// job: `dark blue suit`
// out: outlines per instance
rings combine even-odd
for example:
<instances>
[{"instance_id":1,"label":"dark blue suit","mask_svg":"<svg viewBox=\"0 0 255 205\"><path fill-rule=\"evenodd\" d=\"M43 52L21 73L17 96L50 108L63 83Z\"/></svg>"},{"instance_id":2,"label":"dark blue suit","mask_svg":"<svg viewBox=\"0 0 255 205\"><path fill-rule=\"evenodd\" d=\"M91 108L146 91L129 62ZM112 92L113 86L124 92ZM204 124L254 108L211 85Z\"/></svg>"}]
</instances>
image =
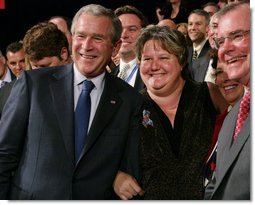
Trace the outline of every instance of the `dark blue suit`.
<instances>
[{"instance_id":1,"label":"dark blue suit","mask_svg":"<svg viewBox=\"0 0 255 205\"><path fill-rule=\"evenodd\" d=\"M65 66L41 69L32 71L25 71L14 85L11 94L3 111L0 126L0 199L45 199L49 200L56 199L110 199L114 198L113 184L117 171L121 170L129 173L139 179L138 154L138 126L140 122L142 99L141 95L121 80L107 73L105 75L105 86L87 138L87 142L82 151L80 160L75 164L74 153L74 125L73 64Z\"/></svg>"}]
</instances>

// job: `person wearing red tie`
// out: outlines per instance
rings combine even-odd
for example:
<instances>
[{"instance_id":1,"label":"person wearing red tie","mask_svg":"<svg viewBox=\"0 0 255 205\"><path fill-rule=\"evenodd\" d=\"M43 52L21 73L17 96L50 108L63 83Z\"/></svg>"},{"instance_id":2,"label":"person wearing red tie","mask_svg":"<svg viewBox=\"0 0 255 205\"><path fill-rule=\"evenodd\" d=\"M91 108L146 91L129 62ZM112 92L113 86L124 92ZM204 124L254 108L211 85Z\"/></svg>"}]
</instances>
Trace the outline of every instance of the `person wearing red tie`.
<instances>
[{"instance_id":1,"label":"person wearing red tie","mask_svg":"<svg viewBox=\"0 0 255 205\"><path fill-rule=\"evenodd\" d=\"M250 194L251 178L250 174L251 166L251 148L250 125L250 103L250 41L250 8L249 1L244 1L244 2L232 4L223 8L219 13L218 34L216 41L218 49L218 54L220 61L227 63L225 71L227 72L229 80L234 80L242 83L245 88L244 97L240 100L235 105L228 114L225 119L219 134L216 159L216 164L215 177L206 188L205 193L205 199L220 200L250 200Z\"/></svg>"}]
</instances>

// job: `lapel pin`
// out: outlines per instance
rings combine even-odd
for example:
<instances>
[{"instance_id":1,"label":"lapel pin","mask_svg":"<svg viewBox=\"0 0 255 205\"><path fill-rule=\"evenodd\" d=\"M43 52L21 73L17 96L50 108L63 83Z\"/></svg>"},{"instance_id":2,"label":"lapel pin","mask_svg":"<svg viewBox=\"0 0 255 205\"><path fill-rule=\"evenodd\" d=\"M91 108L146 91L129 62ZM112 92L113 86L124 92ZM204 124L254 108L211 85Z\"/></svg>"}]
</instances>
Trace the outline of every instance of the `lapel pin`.
<instances>
[{"instance_id":1,"label":"lapel pin","mask_svg":"<svg viewBox=\"0 0 255 205\"><path fill-rule=\"evenodd\" d=\"M110 103L112 104L116 104L116 101L115 100L111 100Z\"/></svg>"}]
</instances>

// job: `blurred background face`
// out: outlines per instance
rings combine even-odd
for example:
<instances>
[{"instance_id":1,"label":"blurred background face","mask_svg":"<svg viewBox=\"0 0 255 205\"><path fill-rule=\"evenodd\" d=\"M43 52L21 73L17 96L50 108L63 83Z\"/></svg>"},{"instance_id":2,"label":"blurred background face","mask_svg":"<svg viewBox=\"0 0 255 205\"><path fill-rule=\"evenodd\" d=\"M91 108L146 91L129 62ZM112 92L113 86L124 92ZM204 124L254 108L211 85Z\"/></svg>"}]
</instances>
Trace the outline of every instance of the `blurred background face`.
<instances>
[{"instance_id":1,"label":"blurred background face","mask_svg":"<svg viewBox=\"0 0 255 205\"><path fill-rule=\"evenodd\" d=\"M221 63L218 61L216 72L216 80L215 82L217 86L218 86L221 93L228 103L233 106L243 95L244 93L244 88L242 84L235 81L229 80L227 73L223 71L226 65L225 63Z\"/></svg>"},{"instance_id":2,"label":"blurred background face","mask_svg":"<svg viewBox=\"0 0 255 205\"><path fill-rule=\"evenodd\" d=\"M216 18L215 14L213 17L212 15L210 22L208 32L208 38L211 48L216 48L215 39L217 38L218 22L219 20L217 16Z\"/></svg>"},{"instance_id":3,"label":"blurred background face","mask_svg":"<svg viewBox=\"0 0 255 205\"><path fill-rule=\"evenodd\" d=\"M68 43L71 51L72 43L72 37L71 33L68 29L67 25L64 19L60 18L55 18L53 19L52 19L48 22L51 22L55 24L58 28L60 30L64 33L68 41Z\"/></svg>"},{"instance_id":4,"label":"blurred background face","mask_svg":"<svg viewBox=\"0 0 255 205\"><path fill-rule=\"evenodd\" d=\"M26 68L25 61L25 53L23 49L21 49L15 53L8 51L6 55L7 59L7 64L8 66L11 70L14 75L18 77Z\"/></svg>"},{"instance_id":5,"label":"blurred background face","mask_svg":"<svg viewBox=\"0 0 255 205\"><path fill-rule=\"evenodd\" d=\"M186 27L182 25L178 27L177 30L181 32L181 34L182 32L185 37L186 39L188 35L188 31Z\"/></svg>"},{"instance_id":6,"label":"blurred background face","mask_svg":"<svg viewBox=\"0 0 255 205\"><path fill-rule=\"evenodd\" d=\"M226 1L229 2L226 4L231 4L243 1L244 0L230 0Z\"/></svg>"},{"instance_id":7,"label":"blurred background face","mask_svg":"<svg viewBox=\"0 0 255 205\"><path fill-rule=\"evenodd\" d=\"M208 27L206 24L206 20L205 17L197 14L191 14L188 19L188 34L193 43L197 43L198 44L202 42L205 38L207 33Z\"/></svg>"},{"instance_id":8,"label":"blurred background face","mask_svg":"<svg viewBox=\"0 0 255 205\"><path fill-rule=\"evenodd\" d=\"M217 4L220 8L224 7L227 3L227 0L219 0Z\"/></svg>"},{"instance_id":9,"label":"blurred background face","mask_svg":"<svg viewBox=\"0 0 255 205\"><path fill-rule=\"evenodd\" d=\"M210 16L214 16L212 15L217 12L217 8L214 6L211 5L209 6L204 7L204 9L202 9L209 13Z\"/></svg>"},{"instance_id":10,"label":"blurred background face","mask_svg":"<svg viewBox=\"0 0 255 205\"><path fill-rule=\"evenodd\" d=\"M0 79L3 79L5 75L6 72L5 59L3 56L0 56Z\"/></svg>"}]
</instances>

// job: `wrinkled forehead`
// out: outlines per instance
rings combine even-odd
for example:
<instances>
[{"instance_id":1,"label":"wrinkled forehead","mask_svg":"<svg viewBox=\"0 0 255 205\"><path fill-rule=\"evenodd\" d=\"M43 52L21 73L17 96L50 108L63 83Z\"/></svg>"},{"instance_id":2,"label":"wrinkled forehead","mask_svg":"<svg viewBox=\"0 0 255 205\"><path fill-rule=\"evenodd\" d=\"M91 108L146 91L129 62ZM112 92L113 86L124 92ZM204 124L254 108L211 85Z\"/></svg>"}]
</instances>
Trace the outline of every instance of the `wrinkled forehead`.
<instances>
[{"instance_id":1,"label":"wrinkled forehead","mask_svg":"<svg viewBox=\"0 0 255 205\"><path fill-rule=\"evenodd\" d=\"M247 10L243 8L239 8L239 9L234 10L219 18L218 23L218 36L224 36L229 35L229 34L239 30L244 30L242 31L250 30L250 12Z\"/></svg>"}]
</instances>

